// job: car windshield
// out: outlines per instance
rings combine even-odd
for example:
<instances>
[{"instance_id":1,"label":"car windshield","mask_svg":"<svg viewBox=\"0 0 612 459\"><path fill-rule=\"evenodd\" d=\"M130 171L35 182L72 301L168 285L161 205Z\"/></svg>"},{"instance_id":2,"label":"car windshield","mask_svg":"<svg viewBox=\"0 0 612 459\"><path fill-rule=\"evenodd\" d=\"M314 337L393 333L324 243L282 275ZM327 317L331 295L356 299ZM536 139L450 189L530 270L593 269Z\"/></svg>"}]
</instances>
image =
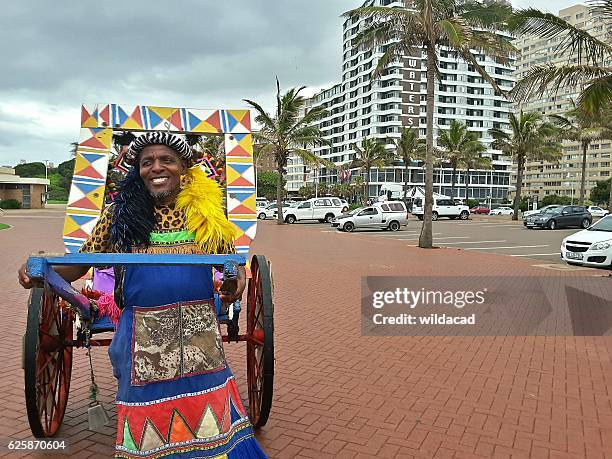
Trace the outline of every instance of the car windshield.
<instances>
[{"instance_id":1,"label":"car windshield","mask_svg":"<svg viewBox=\"0 0 612 459\"><path fill-rule=\"evenodd\" d=\"M546 209L541 213L546 214L554 214L552 215L560 214L561 212L561 208L555 207L557 208L550 208Z\"/></svg>"},{"instance_id":2,"label":"car windshield","mask_svg":"<svg viewBox=\"0 0 612 459\"><path fill-rule=\"evenodd\" d=\"M612 232L612 217L604 217L594 224L587 230L591 231L595 231Z\"/></svg>"},{"instance_id":3,"label":"car windshield","mask_svg":"<svg viewBox=\"0 0 612 459\"><path fill-rule=\"evenodd\" d=\"M347 215L354 215L358 213L359 212L365 208L363 207L358 207L360 208L352 209L354 210L348 212Z\"/></svg>"}]
</instances>

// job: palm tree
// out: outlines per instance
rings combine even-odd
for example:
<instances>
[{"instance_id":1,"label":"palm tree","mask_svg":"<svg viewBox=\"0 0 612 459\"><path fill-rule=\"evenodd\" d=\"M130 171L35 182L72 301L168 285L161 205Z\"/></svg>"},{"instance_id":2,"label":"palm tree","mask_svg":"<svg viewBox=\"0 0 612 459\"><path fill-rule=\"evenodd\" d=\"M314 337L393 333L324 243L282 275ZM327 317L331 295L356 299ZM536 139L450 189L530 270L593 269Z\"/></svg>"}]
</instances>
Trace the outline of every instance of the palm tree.
<instances>
[{"instance_id":1,"label":"palm tree","mask_svg":"<svg viewBox=\"0 0 612 459\"><path fill-rule=\"evenodd\" d=\"M478 50L494 56L501 63L506 63L509 53L515 50L509 41L496 34L496 29L511 12L511 6L507 3L494 0L482 4L474 1L446 0L417 0L409 7L361 7L345 13L344 16L352 19L363 18L367 20L367 27L355 38L356 44L372 49L382 45L386 50L373 73L375 77L380 76L386 65L394 60L413 55L422 49L426 53L427 67L427 110L426 114L427 126L426 139L427 153L426 157L425 204L423 226L419 240L419 247L428 248L433 246L432 224L431 220L433 196L433 114L435 109L434 90L435 79L441 80L436 51L441 45L447 47L472 66L494 89L497 94L504 94L495 81L478 62L470 50Z\"/></svg>"},{"instance_id":2,"label":"palm tree","mask_svg":"<svg viewBox=\"0 0 612 459\"><path fill-rule=\"evenodd\" d=\"M562 138L580 143L582 150L581 179L579 199L579 205L584 204L586 181L587 152L591 143L595 140L599 140L605 138L611 138L612 136L609 130L602 122L602 117L587 109L584 106L578 105L572 100L572 109L568 111L565 115L552 115L551 117L559 126Z\"/></svg>"},{"instance_id":3,"label":"palm tree","mask_svg":"<svg viewBox=\"0 0 612 459\"><path fill-rule=\"evenodd\" d=\"M320 171L321 167L325 167L328 169L335 169L336 165L330 161L315 155L311 154L303 157L305 163L310 166L311 171L315 172L314 182L315 184L315 197L317 197L319 193L318 190L321 185L319 183Z\"/></svg>"},{"instance_id":4,"label":"palm tree","mask_svg":"<svg viewBox=\"0 0 612 459\"><path fill-rule=\"evenodd\" d=\"M320 106L309 109L305 108L306 99L299 93L306 87L291 88L285 94L281 95L279 82L277 78L277 97L276 112L274 116L267 113L258 103L244 99L256 111L255 122L262 128L253 136L261 144L262 154L273 154L279 176L277 187L278 224L284 224L282 209L283 190L282 178L285 173L289 155L294 154L308 162L318 161L317 156L305 148L311 146L329 144L327 140L323 139L323 134L318 127L318 121L326 115L325 109Z\"/></svg>"},{"instance_id":5,"label":"palm tree","mask_svg":"<svg viewBox=\"0 0 612 459\"><path fill-rule=\"evenodd\" d=\"M492 169L491 159L481 155L486 151L486 147L480 142L474 144L471 148L464 150L460 161L466 169L465 188L465 204L467 204L469 197L469 175L471 170L478 169Z\"/></svg>"},{"instance_id":6,"label":"palm tree","mask_svg":"<svg viewBox=\"0 0 612 459\"><path fill-rule=\"evenodd\" d=\"M366 172L364 183L364 202L369 198L369 188L370 172L373 167L377 167L381 168L390 164L392 160L392 156L391 152L387 150L382 142L378 139L364 138L360 147L353 143L351 147L356 154L356 158L350 163L350 168L357 168Z\"/></svg>"},{"instance_id":7,"label":"palm tree","mask_svg":"<svg viewBox=\"0 0 612 459\"><path fill-rule=\"evenodd\" d=\"M425 142L421 139L419 139L418 129L410 127L408 128L403 128L400 138L393 141L396 149L395 154L396 158L401 159L404 165L404 176L403 199L405 202L407 195L410 169L409 168L412 161L416 160L425 161L426 157Z\"/></svg>"},{"instance_id":8,"label":"palm tree","mask_svg":"<svg viewBox=\"0 0 612 459\"><path fill-rule=\"evenodd\" d=\"M584 86L577 104L594 113L612 103L612 68L608 64L612 55L612 45L594 37L587 32L550 13L545 13L534 8L515 11L508 19L508 28L517 35L524 34L533 34L541 38L550 39L559 36L563 36L555 52L570 52L578 61L574 64L546 64L533 67L515 86L510 94L515 100L524 101L535 95L542 95L547 88L551 87L557 91L563 88L577 88L580 84ZM601 0L592 2L591 12L594 16L601 15L607 23L612 17L612 0Z\"/></svg>"},{"instance_id":9,"label":"palm tree","mask_svg":"<svg viewBox=\"0 0 612 459\"><path fill-rule=\"evenodd\" d=\"M440 130L438 136L437 141L438 147L442 147L442 156L450 165L452 169L451 180L451 198L455 199L455 194L456 172L458 167L463 164L461 163L466 151L479 149L481 151L486 151L486 149L480 141L476 133L468 131L466 124L453 119L448 130Z\"/></svg>"},{"instance_id":10,"label":"palm tree","mask_svg":"<svg viewBox=\"0 0 612 459\"><path fill-rule=\"evenodd\" d=\"M537 112L525 113L521 110L518 117L514 113L510 113L509 117L511 132L497 128L490 129L489 133L493 137L492 148L500 150L505 154L514 158L517 164L517 174L516 191L513 205L514 211L512 219L517 220L521 196L522 182L526 161L549 160L557 160L561 152L561 145L558 141L558 129L551 123L544 120L541 114Z\"/></svg>"}]
</instances>

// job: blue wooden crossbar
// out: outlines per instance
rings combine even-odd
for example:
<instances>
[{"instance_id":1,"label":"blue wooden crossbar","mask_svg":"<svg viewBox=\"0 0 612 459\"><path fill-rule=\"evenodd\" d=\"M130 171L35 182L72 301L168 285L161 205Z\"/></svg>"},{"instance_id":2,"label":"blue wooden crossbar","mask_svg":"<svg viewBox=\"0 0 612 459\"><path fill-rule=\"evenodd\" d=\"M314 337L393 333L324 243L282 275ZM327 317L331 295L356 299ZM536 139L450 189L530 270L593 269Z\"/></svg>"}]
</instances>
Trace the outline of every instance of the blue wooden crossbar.
<instances>
[{"instance_id":1,"label":"blue wooden crossbar","mask_svg":"<svg viewBox=\"0 0 612 459\"><path fill-rule=\"evenodd\" d=\"M102 266L153 265L175 266L180 265L198 265L221 266L226 262L233 262L243 267L246 263L245 256L237 254L215 255L152 254L134 254L100 253L92 254L82 253L59 255L35 255L28 258L27 265L27 272L30 277L36 279L44 279L54 292L77 308L85 319L90 319L89 300L58 275L51 266L89 266L93 267Z\"/></svg>"}]
</instances>

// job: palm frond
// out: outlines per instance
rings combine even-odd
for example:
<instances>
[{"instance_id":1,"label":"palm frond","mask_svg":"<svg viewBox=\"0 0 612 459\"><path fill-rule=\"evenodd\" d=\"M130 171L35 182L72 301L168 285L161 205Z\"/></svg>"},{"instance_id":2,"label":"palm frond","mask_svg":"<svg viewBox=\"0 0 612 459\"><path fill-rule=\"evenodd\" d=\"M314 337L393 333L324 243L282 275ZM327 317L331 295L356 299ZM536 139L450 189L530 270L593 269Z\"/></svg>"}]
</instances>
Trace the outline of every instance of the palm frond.
<instances>
[{"instance_id":1,"label":"palm frond","mask_svg":"<svg viewBox=\"0 0 612 459\"><path fill-rule=\"evenodd\" d=\"M369 18L375 21L384 22L403 17L415 15L413 11L406 8L369 7L360 7L343 13L341 16L349 19L358 18Z\"/></svg>"},{"instance_id":2,"label":"palm frond","mask_svg":"<svg viewBox=\"0 0 612 459\"><path fill-rule=\"evenodd\" d=\"M514 88L510 91L509 96L516 101L524 101L535 95L541 95L549 87L555 88L555 92L562 88L569 87L574 87L582 83L588 83L589 81L612 76L612 67L602 67L587 65L568 65L556 66L553 64L547 64L534 67L528 71L526 75L517 82Z\"/></svg>"},{"instance_id":3,"label":"palm frond","mask_svg":"<svg viewBox=\"0 0 612 459\"><path fill-rule=\"evenodd\" d=\"M495 58L497 63L504 65L509 64L509 56L515 55L518 51L511 41L497 34L491 32L476 30L473 33L470 41L468 47L485 53L486 54Z\"/></svg>"},{"instance_id":4,"label":"palm frond","mask_svg":"<svg viewBox=\"0 0 612 459\"><path fill-rule=\"evenodd\" d=\"M551 13L546 13L534 8L529 8L515 11L508 19L508 29L515 34L534 34L541 38L562 37L556 49L558 52L567 53L573 56L577 56L579 64L585 59L587 64L601 64L606 57L612 56L612 46L592 36L586 31L571 24L559 17Z\"/></svg>"},{"instance_id":5,"label":"palm frond","mask_svg":"<svg viewBox=\"0 0 612 459\"><path fill-rule=\"evenodd\" d=\"M593 16L600 17L605 21L609 22L612 21L612 0L591 0L586 2L587 3Z\"/></svg>"},{"instance_id":6,"label":"palm frond","mask_svg":"<svg viewBox=\"0 0 612 459\"><path fill-rule=\"evenodd\" d=\"M502 96L507 97L507 92L501 89L497 83L479 63L472 53L470 49L466 46L460 48L456 48L456 50L461 57L467 62L471 64L479 75L492 86L496 94Z\"/></svg>"},{"instance_id":7,"label":"palm frond","mask_svg":"<svg viewBox=\"0 0 612 459\"><path fill-rule=\"evenodd\" d=\"M248 99L244 99L244 101L255 109L257 114L256 113L255 121L262 126L273 127L275 123L267 112L257 103Z\"/></svg>"},{"instance_id":8,"label":"palm frond","mask_svg":"<svg viewBox=\"0 0 612 459\"><path fill-rule=\"evenodd\" d=\"M512 12L512 8L509 3L501 1L492 1L485 4L474 0L468 0L458 5L458 15L465 19L473 26L485 29L494 29L503 28L508 18Z\"/></svg>"},{"instance_id":9,"label":"palm frond","mask_svg":"<svg viewBox=\"0 0 612 459\"><path fill-rule=\"evenodd\" d=\"M600 113L612 106L612 74L610 75L604 76L591 80L590 83L581 94L578 100L578 104L584 108L584 109L593 113Z\"/></svg>"}]
</instances>

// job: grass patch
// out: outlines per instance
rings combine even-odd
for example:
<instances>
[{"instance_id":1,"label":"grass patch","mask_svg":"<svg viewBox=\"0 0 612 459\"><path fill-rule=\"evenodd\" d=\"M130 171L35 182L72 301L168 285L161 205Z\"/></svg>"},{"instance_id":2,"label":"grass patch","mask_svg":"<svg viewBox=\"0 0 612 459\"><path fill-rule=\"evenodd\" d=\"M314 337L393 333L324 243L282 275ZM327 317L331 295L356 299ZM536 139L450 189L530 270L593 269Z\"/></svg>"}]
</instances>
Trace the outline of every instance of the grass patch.
<instances>
[{"instance_id":1,"label":"grass patch","mask_svg":"<svg viewBox=\"0 0 612 459\"><path fill-rule=\"evenodd\" d=\"M48 200L47 203L50 204L67 204L68 201L60 200Z\"/></svg>"},{"instance_id":2,"label":"grass patch","mask_svg":"<svg viewBox=\"0 0 612 459\"><path fill-rule=\"evenodd\" d=\"M6 229L10 228L10 225L5 224L1 223L0 224L0 230Z\"/></svg>"}]
</instances>

